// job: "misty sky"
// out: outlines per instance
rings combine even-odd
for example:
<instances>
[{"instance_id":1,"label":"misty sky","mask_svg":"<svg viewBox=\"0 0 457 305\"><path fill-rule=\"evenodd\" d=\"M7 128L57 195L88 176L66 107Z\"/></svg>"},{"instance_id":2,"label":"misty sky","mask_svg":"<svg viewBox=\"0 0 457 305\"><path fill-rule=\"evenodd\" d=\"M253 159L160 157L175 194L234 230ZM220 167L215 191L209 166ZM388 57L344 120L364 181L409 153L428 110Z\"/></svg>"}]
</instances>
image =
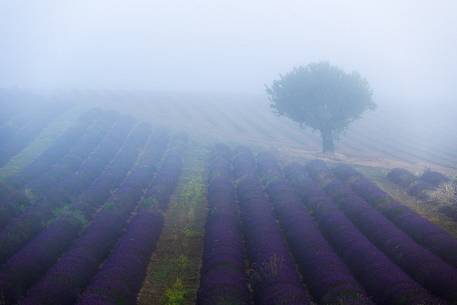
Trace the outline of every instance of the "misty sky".
<instances>
[{"instance_id":1,"label":"misty sky","mask_svg":"<svg viewBox=\"0 0 457 305\"><path fill-rule=\"evenodd\" d=\"M0 87L51 88L140 89L160 90L264 93L264 85L296 65L325 60L349 70L356 69L370 81L377 97L411 99L453 99L457 92L457 1L385 0L284 1L259 0L176 0L0 0Z\"/></svg>"}]
</instances>

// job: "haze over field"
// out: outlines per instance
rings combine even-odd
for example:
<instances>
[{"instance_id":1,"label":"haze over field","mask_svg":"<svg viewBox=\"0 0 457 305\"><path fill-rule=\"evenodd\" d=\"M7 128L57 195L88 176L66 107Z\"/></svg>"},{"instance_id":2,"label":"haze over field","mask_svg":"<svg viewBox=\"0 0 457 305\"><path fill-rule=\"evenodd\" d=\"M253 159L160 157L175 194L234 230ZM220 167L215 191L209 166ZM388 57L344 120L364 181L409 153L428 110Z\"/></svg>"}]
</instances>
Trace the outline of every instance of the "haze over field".
<instances>
[{"instance_id":1,"label":"haze over field","mask_svg":"<svg viewBox=\"0 0 457 305\"><path fill-rule=\"evenodd\" d=\"M178 91L263 93L264 85L296 65L317 61L327 60L347 70L357 70L371 82L377 97L386 98L433 101L454 99L457 92L453 84L457 76L457 43L456 22L457 2L448 0L432 1L395 0L381 1L316 1L249 1L233 0L209 1L205 0L189 1L104 0L88 1L52 0L34 1L19 0L0 2L0 43L2 48L0 80L1 87L50 88L140 89Z\"/></svg>"},{"instance_id":2,"label":"haze over field","mask_svg":"<svg viewBox=\"0 0 457 305\"><path fill-rule=\"evenodd\" d=\"M361 121L352 125L342 139L365 147L394 148L392 154L398 157L397 150L421 154L429 160L436 160L436 154L454 155L457 123L454 118L457 111L455 80L457 76L457 4L453 1L358 1L273 1L209 0L186 1L106 0L88 1L53 0L31 1L0 1L0 88L33 90L48 93L63 92L59 97L80 104L94 105L99 104L167 123L168 127L196 130L211 131L221 139L230 138L225 127L208 129L200 120L191 120L200 114L199 106L188 106L198 114L185 118L181 104L199 102L212 119L220 117L219 108L230 117L240 118L230 105L242 109L248 102L250 106L241 112L256 113L253 122L289 135L285 122L270 118L265 86L296 66L326 60L348 72L356 70L369 81L378 109L364 115ZM155 102L166 102L170 116L163 115ZM261 140L255 132L247 141ZM234 137L241 141L241 132ZM287 145L281 141L273 146ZM303 149L315 149L299 144Z\"/></svg>"},{"instance_id":3,"label":"haze over field","mask_svg":"<svg viewBox=\"0 0 457 305\"><path fill-rule=\"evenodd\" d=\"M275 305L457 305L457 0L389 0L189 0L0 0L0 305Z\"/></svg>"}]
</instances>

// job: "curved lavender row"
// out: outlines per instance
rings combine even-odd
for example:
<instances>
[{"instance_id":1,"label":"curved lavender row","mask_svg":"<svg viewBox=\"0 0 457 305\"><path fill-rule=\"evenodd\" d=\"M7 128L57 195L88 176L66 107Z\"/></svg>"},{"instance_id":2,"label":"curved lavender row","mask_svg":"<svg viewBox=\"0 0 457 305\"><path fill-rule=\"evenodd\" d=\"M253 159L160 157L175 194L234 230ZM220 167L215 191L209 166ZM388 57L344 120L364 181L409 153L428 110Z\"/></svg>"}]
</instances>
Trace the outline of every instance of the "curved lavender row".
<instances>
[{"instance_id":1,"label":"curved lavender row","mask_svg":"<svg viewBox=\"0 0 457 305\"><path fill-rule=\"evenodd\" d=\"M55 209L62 207L66 202L61 195L58 182L47 185L46 192L48 196L35 202L21 214L11 220L8 224L0 233L0 243L3 247L0 247L0 262L3 262L16 252L23 245L45 227L47 221L53 217ZM75 166L81 163L83 156L87 157L92 150L95 149L99 139L98 134L104 134L106 131L99 131L95 137L89 135L86 140L91 139L91 145L87 145L87 141L81 141L75 147L80 153L76 163L74 158L63 158L59 164L59 173L65 173L69 175L76 170ZM99 125L100 129L103 130L107 127L108 120ZM42 181L48 181L46 178Z\"/></svg>"},{"instance_id":2,"label":"curved lavender row","mask_svg":"<svg viewBox=\"0 0 457 305\"><path fill-rule=\"evenodd\" d=\"M213 148L210 154L209 161L211 165L208 169L208 180L209 182L216 177L220 176L227 177L232 177L231 166L231 161L232 153L229 147L225 145L221 144L216 144Z\"/></svg>"},{"instance_id":3,"label":"curved lavender row","mask_svg":"<svg viewBox=\"0 0 457 305\"><path fill-rule=\"evenodd\" d=\"M58 258L80 231L85 223L86 219L90 219L94 211L108 199L111 190L116 188L136 159L147 138L149 130L143 125L139 125L132 132L110 165L90 188L81 195L80 200L67 211L60 216L8 260L0 272L0 292L6 299L6 304L15 304L18 298L24 294L26 290L56 262Z\"/></svg>"},{"instance_id":4,"label":"curved lavender row","mask_svg":"<svg viewBox=\"0 0 457 305\"><path fill-rule=\"evenodd\" d=\"M87 128L87 124L93 123L98 118L100 113L94 110L82 115L76 125L65 132L63 136L58 139L41 155L18 174L9 179L8 182L16 187L21 187L30 179L45 171L47 167L54 163L59 156L63 156L69 149L83 134ZM9 221L20 214L29 205L29 201L21 201L21 205L14 200L10 202L1 200L0 205L0 229L3 229Z\"/></svg>"},{"instance_id":5,"label":"curved lavender row","mask_svg":"<svg viewBox=\"0 0 457 305\"><path fill-rule=\"evenodd\" d=\"M433 187L437 187L441 184L449 181L450 179L444 175L438 172L427 169L421 176L420 179L421 180L430 185Z\"/></svg>"},{"instance_id":6,"label":"curved lavender row","mask_svg":"<svg viewBox=\"0 0 457 305\"><path fill-rule=\"evenodd\" d=\"M182 160L181 156L187 144L187 137L175 137L170 144L170 149L167 151L166 156L162 161L161 167L151 185L145 193L143 203L140 207L140 209L146 209L153 208L157 210L165 211L167 209L169 200L172 193L175 188L182 169Z\"/></svg>"},{"instance_id":7,"label":"curved lavender row","mask_svg":"<svg viewBox=\"0 0 457 305\"><path fill-rule=\"evenodd\" d=\"M135 305L137 294L142 284L146 272L146 268L151 254L159 238L163 223L163 217L160 213L148 210L134 216L109 258L104 263L100 271L97 273L92 282L84 292L80 300L77 304L83 305L102 304L110 304L115 305L119 304L130 305Z\"/></svg>"},{"instance_id":8,"label":"curved lavender row","mask_svg":"<svg viewBox=\"0 0 457 305\"><path fill-rule=\"evenodd\" d=\"M149 159L149 153L154 145L149 143L140 162L126 179L118 190L97 214L94 219L72 246L57 262L38 283L33 286L20 304L27 305L43 304L54 305L62 305L73 304L82 290L88 283L97 270L98 265L103 261L118 238L130 213L135 207L155 173L156 160Z\"/></svg>"},{"instance_id":9,"label":"curved lavender row","mask_svg":"<svg viewBox=\"0 0 457 305\"><path fill-rule=\"evenodd\" d=\"M450 181L450 179L441 173L430 170L426 170L420 177L416 177L415 175L404 169L398 168L394 168L387 173L387 178L392 182L406 189L407 189L408 194L424 200L430 199L429 194L427 194L427 191L431 191L436 189L440 184Z\"/></svg>"},{"instance_id":10,"label":"curved lavender row","mask_svg":"<svg viewBox=\"0 0 457 305\"><path fill-rule=\"evenodd\" d=\"M257 304L262 305L291 304L289 305L311 304L311 299L307 292L304 288L297 271L293 260L282 237L280 229L273 214L270 202L266 199L259 181L253 176L241 178L241 180L238 184L238 193L241 210L241 216L247 242L247 247L252 269L252 281L255 297Z\"/></svg>"},{"instance_id":11,"label":"curved lavender row","mask_svg":"<svg viewBox=\"0 0 457 305\"><path fill-rule=\"evenodd\" d=\"M65 199L60 192L60 184L53 184L47 185L48 198L42 199L36 202L22 213L10 221L6 227L0 233L0 244L3 244L0 248L0 262L3 262L10 257L22 246L46 226L46 224L54 215L54 211L62 206L66 203ZM70 159L63 159L60 165L66 170L58 171L62 173L66 172L70 176L74 168L74 160ZM91 152L86 146L86 141L83 141L76 146L84 151L86 156ZM96 175L100 173L101 169L95 171ZM101 129L106 125L101 124ZM90 135L90 140L95 140ZM87 147L91 147L96 144L94 144ZM87 177L81 177L82 180ZM93 180L91 175L90 179Z\"/></svg>"},{"instance_id":12,"label":"curved lavender row","mask_svg":"<svg viewBox=\"0 0 457 305\"><path fill-rule=\"evenodd\" d=\"M244 270L244 255L242 239L239 223L239 217L236 207L235 190L232 182L230 161L231 155L229 148L218 146L213 151L210 161L219 161L210 163L210 182L208 186L208 200L209 210L205 230L205 238L203 258L203 264L201 270L200 285L197 297L197 305L215 305L230 304L249 305L249 295L246 276Z\"/></svg>"},{"instance_id":13,"label":"curved lavender row","mask_svg":"<svg viewBox=\"0 0 457 305\"><path fill-rule=\"evenodd\" d=\"M103 139L114 126L118 118L118 115L110 112L107 113L103 113L100 119L95 122L93 126L89 127L90 132L86 133L70 151L60 160L55 163L51 168L47 169L46 173L47 174L34 179L26 186L34 192L34 194L39 197L49 199L49 198L59 200L61 199L55 191L56 188L51 188L48 186L54 186L61 183L62 179L68 179L69 174L74 174L88 157L89 157L92 152L96 151Z\"/></svg>"},{"instance_id":14,"label":"curved lavender row","mask_svg":"<svg viewBox=\"0 0 457 305\"><path fill-rule=\"evenodd\" d=\"M434 190L435 188L431 185L419 179L407 189L407 193L410 195L422 200L428 200L430 199L429 192Z\"/></svg>"},{"instance_id":15,"label":"curved lavender row","mask_svg":"<svg viewBox=\"0 0 457 305\"><path fill-rule=\"evenodd\" d=\"M98 303L115 305L119 304L136 305L136 297L144 279L150 256L160 235L163 224L163 216L160 210L166 208L166 202L157 207L153 205L139 205L136 216L132 219L113 252L104 264L101 270L97 273L92 282L84 292L78 304L91 304L95 301ZM174 145L168 153L156 175L145 196L146 200L160 193L158 201L164 200L168 203L172 193L177 184L182 165L181 155L184 149L185 143L179 143L175 141ZM154 189L160 190L154 193Z\"/></svg>"},{"instance_id":16,"label":"curved lavender row","mask_svg":"<svg viewBox=\"0 0 457 305\"><path fill-rule=\"evenodd\" d=\"M258 177L263 181L264 185L268 185L268 184L277 180L282 180L283 176L282 170L277 160L273 154L266 152L262 152L257 155L257 169Z\"/></svg>"},{"instance_id":17,"label":"curved lavender row","mask_svg":"<svg viewBox=\"0 0 457 305\"><path fill-rule=\"evenodd\" d=\"M311 299L304 287L281 233L280 228L273 214L271 204L266 198L260 183L254 175L256 166L254 158L249 150L245 149L235 157L233 163L235 171L247 173L238 183L237 191L241 212L241 217L247 243L248 254L252 270L251 280L254 290L254 296L257 304L262 305L290 304L288 305L311 304Z\"/></svg>"},{"instance_id":18,"label":"curved lavender row","mask_svg":"<svg viewBox=\"0 0 457 305\"><path fill-rule=\"evenodd\" d=\"M72 209L80 212L86 217L91 217L96 211L109 197L111 191L119 186L125 178L130 170L134 165L149 138L149 142L154 142L155 144L150 152L151 155L158 160L163 153L167 146L168 140L168 135L158 131L150 135L150 130L148 125L142 124L138 124L133 130L126 140L121 149L101 175L86 189L72 205Z\"/></svg>"},{"instance_id":19,"label":"curved lavender row","mask_svg":"<svg viewBox=\"0 0 457 305\"><path fill-rule=\"evenodd\" d=\"M280 168L275 158L258 158L259 171L267 174L276 173L277 179L267 185L267 191L283 228L289 245L298 265L304 280L314 297L322 304L369 304L374 305L359 285L347 267L341 260L322 235L317 225L305 208L301 200L284 178L280 177ZM289 170L291 176L293 171Z\"/></svg>"},{"instance_id":20,"label":"curved lavender row","mask_svg":"<svg viewBox=\"0 0 457 305\"><path fill-rule=\"evenodd\" d=\"M304 185L305 189L314 190L308 194L306 198L307 206L314 208L314 214L318 222L321 231L349 268L371 297L372 296L376 304L383 305L402 305L445 304L444 302L432 296L395 265L362 234L358 231L349 219L336 207L328 196L311 182L311 185Z\"/></svg>"},{"instance_id":21,"label":"curved lavender row","mask_svg":"<svg viewBox=\"0 0 457 305\"><path fill-rule=\"evenodd\" d=\"M52 223L34 239L8 260L6 264L1 268L0 275L0 291L5 305L12 305L17 304L18 298L24 294L26 289L42 275L55 262L62 251L69 246L72 240L76 237L83 225L83 221L71 215L61 217Z\"/></svg>"},{"instance_id":22,"label":"curved lavender row","mask_svg":"<svg viewBox=\"0 0 457 305\"><path fill-rule=\"evenodd\" d=\"M100 110L94 109L81 115L78 121L61 136L47 148L47 150L40 155L17 174L8 180L16 186L23 186L30 180L40 175L58 160L64 156L79 140L87 130L89 125L92 125L100 116Z\"/></svg>"},{"instance_id":23,"label":"curved lavender row","mask_svg":"<svg viewBox=\"0 0 457 305\"><path fill-rule=\"evenodd\" d=\"M317 187L303 165L295 162L293 162L284 167L284 175L286 179L289 184L296 192L302 199L306 199Z\"/></svg>"},{"instance_id":24,"label":"curved lavender row","mask_svg":"<svg viewBox=\"0 0 457 305\"><path fill-rule=\"evenodd\" d=\"M457 267L457 239L452 236L439 226L434 224L408 207L403 205L395 200L388 194L382 190L374 183L357 172L350 175L346 173L346 181L351 180L350 185L353 190L382 213L386 217L401 229L412 237L416 242L429 249L434 253L440 256L451 265ZM339 171L344 170L340 168Z\"/></svg>"},{"instance_id":25,"label":"curved lavender row","mask_svg":"<svg viewBox=\"0 0 457 305\"><path fill-rule=\"evenodd\" d=\"M10 141L4 141L0 147L0 167L7 163L9 159L28 145L49 123L51 121L65 110L64 105L55 105L55 107L52 107L45 110L40 110L38 114L32 117L26 125L15 133L14 137L11 138Z\"/></svg>"},{"instance_id":26,"label":"curved lavender row","mask_svg":"<svg viewBox=\"0 0 457 305\"><path fill-rule=\"evenodd\" d=\"M0 230L6 226L10 219L20 213L20 211L29 205L29 199L20 191L14 189L7 185L0 184Z\"/></svg>"},{"instance_id":27,"label":"curved lavender row","mask_svg":"<svg viewBox=\"0 0 457 305\"><path fill-rule=\"evenodd\" d=\"M357 227L380 249L393 261L409 274L418 282L433 293L457 304L457 270L446 263L440 258L416 243L412 239L364 201L339 181L335 181L326 186L327 192Z\"/></svg>"},{"instance_id":28,"label":"curved lavender row","mask_svg":"<svg viewBox=\"0 0 457 305\"><path fill-rule=\"evenodd\" d=\"M74 174L63 180L60 184L59 190L65 198L74 199L74 196L88 187L107 166L119 150L133 127L134 120L129 117L121 117L115 125L101 141L95 151L89 155Z\"/></svg>"},{"instance_id":29,"label":"curved lavender row","mask_svg":"<svg viewBox=\"0 0 457 305\"><path fill-rule=\"evenodd\" d=\"M256 170L255 166L255 160L253 155L249 149L245 147L241 146L235 149L234 154L234 160L232 161L233 171L233 175L236 180L244 176L255 175Z\"/></svg>"},{"instance_id":30,"label":"curved lavender row","mask_svg":"<svg viewBox=\"0 0 457 305\"><path fill-rule=\"evenodd\" d=\"M321 160L313 160L308 162L305 166L305 167L307 171L313 179L321 185L325 185L334 180L333 174L332 173L325 162Z\"/></svg>"},{"instance_id":31,"label":"curved lavender row","mask_svg":"<svg viewBox=\"0 0 457 305\"><path fill-rule=\"evenodd\" d=\"M21 173L9 179L8 182L17 187L22 187L28 179L36 176L40 173L45 171L47 167L54 163L57 158L64 155L75 142L83 135L87 128L87 124L94 123L99 116L99 112L95 111L90 111L81 116L77 124L73 127L66 131L64 135L58 139L41 155L24 169ZM23 202L26 204L16 204L13 202L2 202L0 204L0 230L11 220L22 212L25 207L29 206L28 202Z\"/></svg>"},{"instance_id":32,"label":"curved lavender row","mask_svg":"<svg viewBox=\"0 0 457 305\"><path fill-rule=\"evenodd\" d=\"M388 174L387 173L387 178L392 182L399 185L400 186L406 188L413 184L418 178L413 174L407 170L400 168L395 168L391 170L390 170ZM341 171L345 170L341 167Z\"/></svg>"}]
</instances>

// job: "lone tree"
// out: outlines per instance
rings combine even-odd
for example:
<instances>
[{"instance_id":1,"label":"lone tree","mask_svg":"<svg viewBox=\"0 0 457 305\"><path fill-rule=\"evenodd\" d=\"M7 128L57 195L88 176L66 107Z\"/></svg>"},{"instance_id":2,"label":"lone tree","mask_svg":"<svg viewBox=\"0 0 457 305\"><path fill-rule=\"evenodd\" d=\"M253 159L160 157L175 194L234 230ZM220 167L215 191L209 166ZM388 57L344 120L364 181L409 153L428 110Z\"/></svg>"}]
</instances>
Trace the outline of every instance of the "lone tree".
<instances>
[{"instance_id":1,"label":"lone tree","mask_svg":"<svg viewBox=\"0 0 457 305\"><path fill-rule=\"evenodd\" d=\"M372 100L372 91L366 79L362 78L357 72L347 73L340 69L325 62L321 62L295 68L285 75L280 75L279 79L274 81L272 85L266 88L272 107L277 114L286 116L299 123L302 128L304 124L315 130L319 130L322 138L322 148L324 153L334 153L334 140L353 121L359 118L368 109L375 109L376 105Z\"/></svg>"}]
</instances>

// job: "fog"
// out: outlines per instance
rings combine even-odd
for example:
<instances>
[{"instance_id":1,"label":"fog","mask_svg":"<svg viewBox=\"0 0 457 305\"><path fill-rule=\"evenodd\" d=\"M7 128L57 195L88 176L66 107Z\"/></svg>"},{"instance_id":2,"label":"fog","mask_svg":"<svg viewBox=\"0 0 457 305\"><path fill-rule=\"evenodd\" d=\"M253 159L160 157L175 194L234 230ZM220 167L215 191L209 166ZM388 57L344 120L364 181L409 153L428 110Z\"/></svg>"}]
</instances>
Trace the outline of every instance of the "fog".
<instances>
[{"instance_id":1,"label":"fog","mask_svg":"<svg viewBox=\"0 0 457 305\"><path fill-rule=\"evenodd\" d=\"M226 0L220 1L197 0L193 1L176 0L160 1L134 0L129 1L113 0L21 0L9 1L3 0L0 4L0 88L65 89L104 89L250 93L263 94L264 85L296 65L325 60L348 70L357 70L369 80L378 100L426 101L432 102L453 100L457 92L454 82L457 77L457 3L453 1L368 1L364 0L344 1L257 1Z\"/></svg>"}]
</instances>

